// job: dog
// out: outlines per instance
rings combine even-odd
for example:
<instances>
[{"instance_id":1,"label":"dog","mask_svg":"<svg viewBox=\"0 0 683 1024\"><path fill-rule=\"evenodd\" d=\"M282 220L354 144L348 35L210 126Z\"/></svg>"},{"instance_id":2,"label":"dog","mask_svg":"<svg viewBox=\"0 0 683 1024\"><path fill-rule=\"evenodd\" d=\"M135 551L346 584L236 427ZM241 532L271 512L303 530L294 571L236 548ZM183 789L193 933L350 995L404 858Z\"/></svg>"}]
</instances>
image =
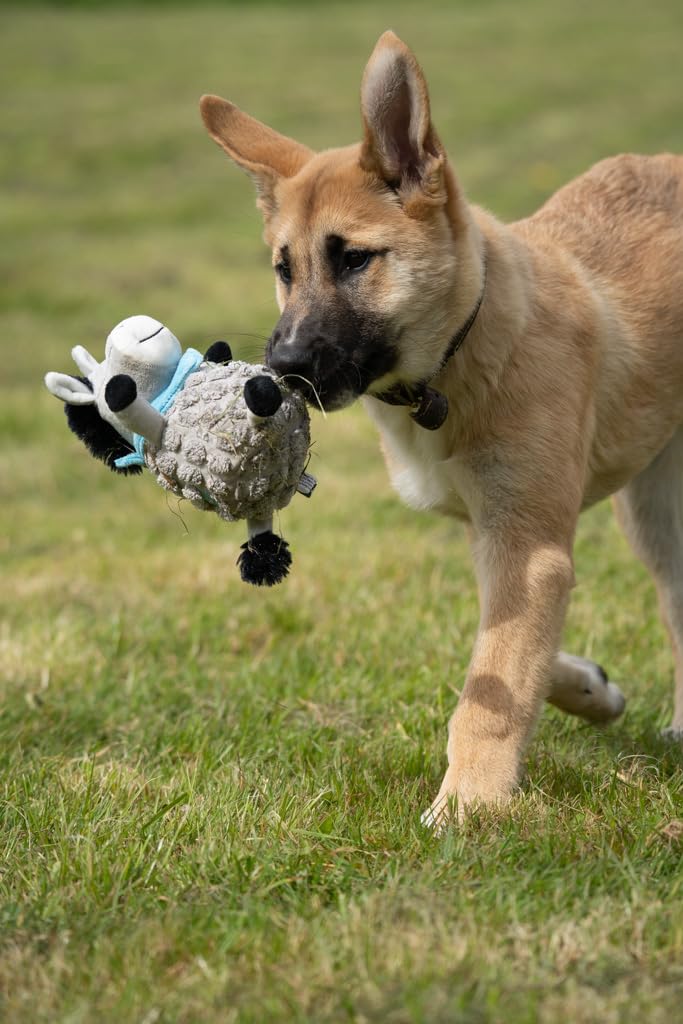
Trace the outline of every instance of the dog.
<instances>
[{"instance_id":1,"label":"dog","mask_svg":"<svg viewBox=\"0 0 683 1024\"><path fill-rule=\"evenodd\" d=\"M675 658L675 707L670 733L683 738L683 157L623 155L604 160L557 192L532 216L507 226L467 200L432 122L424 73L409 48L391 31L378 40L365 71L361 86L362 142L318 153L276 132L217 96L203 96L200 111L209 134L255 182L273 262L280 316L266 347L269 367L333 411L361 397L380 434L392 485L409 505L457 517L468 524L480 598L480 623L462 695L449 724L446 774L426 819L437 826L474 806L505 804L518 784L522 759L544 701L596 723L614 720L625 708L621 691L594 662L559 651L561 630L574 577L572 551L579 512L611 495L628 540L654 578Z\"/></svg>"}]
</instances>

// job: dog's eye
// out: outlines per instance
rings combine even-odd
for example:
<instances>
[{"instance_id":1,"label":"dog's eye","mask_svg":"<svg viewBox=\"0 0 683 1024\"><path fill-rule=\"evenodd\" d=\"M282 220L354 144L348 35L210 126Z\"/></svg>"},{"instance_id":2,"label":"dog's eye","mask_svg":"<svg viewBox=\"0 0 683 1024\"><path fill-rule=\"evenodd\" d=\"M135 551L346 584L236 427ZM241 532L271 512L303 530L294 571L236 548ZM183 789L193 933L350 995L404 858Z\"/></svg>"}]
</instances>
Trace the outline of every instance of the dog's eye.
<instances>
[{"instance_id":1,"label":"dog's eye","mask_svg":"<svg viewBox=\"0 0 683 1024\"><path fill-rule=\"evenodd\" d=\"M282 261L275 265L275 271L285 285L290 285L292 277L290 264L286 261Z\"/></svg>"},{"instance_id":2,"label":"dog's eye","mask_svg":"<svg viewBox=\"0 0 683 1024\"><path fill-rule=\"evenodd\" d=\"M349 272L357 272L365 269L368 265L373 254L369 250L349 249L343 253L343 270Z\"/></svg>"}]
</instances>

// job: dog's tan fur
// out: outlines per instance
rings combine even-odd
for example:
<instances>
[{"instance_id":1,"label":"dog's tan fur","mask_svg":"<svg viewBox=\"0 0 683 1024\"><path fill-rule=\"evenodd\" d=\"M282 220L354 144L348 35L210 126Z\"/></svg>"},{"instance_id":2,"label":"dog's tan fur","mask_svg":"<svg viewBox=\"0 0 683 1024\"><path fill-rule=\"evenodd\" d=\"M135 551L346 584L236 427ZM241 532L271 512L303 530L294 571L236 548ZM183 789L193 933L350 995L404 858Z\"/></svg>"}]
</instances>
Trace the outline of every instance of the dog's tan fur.
<instances>
[{"instance_id":1,"label":"dog's tan fur","mask_svg":"<svg viewBox=\"0 0 683 1024\"><path fill-rule=\"evenodd\" d=\"M330 232L380 254L354 282L355 309L382 314L400 336L400 361L391 373L374 382L363 400L381 432L391 478L400 495L415 508L433 508L469 521L481 603L481 622L465 686L449 728L447 772L432 810L438 819L453 804L505 801L517 782L522 757L544 699L598 722L618 716L624 704L616 687L603 683L593 663L556 653L573 578L572 548L579 511L613 493L625 531L655 578L676 661L675 731L683 731L683 248L683 157L624 155L603 161L555 194L535 216L507 226L467 202L432 125L425 79L412 53L391 33L384 33L369 61L361 92L364 132L361 145L316 154L281 136L216 97L204 97L201 109L210 135L256 180L267 238L276 255L286 244L299 273L289 292L278 284L279 306L303 317L335 284L325 276L321 242ZM373 399L394 383L426 380L448 396L450 412L444 427L432 433L415 424L407 409ZM472 313L487 273L481 310L460 352L432 379L452 336Z\"/></svg>"}]
</instances>

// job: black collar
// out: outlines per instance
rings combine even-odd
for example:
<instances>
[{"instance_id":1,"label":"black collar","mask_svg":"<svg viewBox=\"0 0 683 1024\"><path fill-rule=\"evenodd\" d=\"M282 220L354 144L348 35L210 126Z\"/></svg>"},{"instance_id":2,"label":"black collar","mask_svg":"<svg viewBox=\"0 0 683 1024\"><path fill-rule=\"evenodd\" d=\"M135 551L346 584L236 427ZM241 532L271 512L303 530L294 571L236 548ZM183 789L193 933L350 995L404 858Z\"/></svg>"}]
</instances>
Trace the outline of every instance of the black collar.
<instances>
[{"instance_id":1,"label":"black collar","mask_svg":"<svg viewBox=\"0 0 683 1024\"><path fill-rule=\"evenodd\" d=\"M438 367L429 377L415 384L398 383L385 392L372 396L379 400L392 405L411 407L410 415L418 424L426 429L435 430L442 425L448 415L448 399L436 389L429 387L429 382L441 373L449 361L462 345L475 322L484 298L487 274L487 260L484 254L482 288L476 303L465 323L456 332L443 355Z\"/></svg>"}]
</instances>

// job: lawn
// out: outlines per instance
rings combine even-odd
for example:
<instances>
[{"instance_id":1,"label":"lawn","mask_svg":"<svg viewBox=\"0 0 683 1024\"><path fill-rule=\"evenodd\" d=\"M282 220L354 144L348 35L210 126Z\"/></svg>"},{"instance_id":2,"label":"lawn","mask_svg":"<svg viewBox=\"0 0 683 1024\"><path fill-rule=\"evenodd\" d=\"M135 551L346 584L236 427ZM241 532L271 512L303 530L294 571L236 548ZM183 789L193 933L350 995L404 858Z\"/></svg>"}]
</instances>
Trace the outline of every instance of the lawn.
<instances>
[{"instance_id":1,"label":"lawn","mask_svg":"<svg viewBox=\"0 0 683 1024\"><path fill-rule=\"evenodd\" d=\"M249 183L205 136L196 108L201 92L217 92L314 147L357 139L359 77L378 33L391 26L416 49L431 82L435 120L471 196L507 219L525 215L570 176L613 151L681 149L681 0L599 0L556 5L534 0L407 4L247 4L41 7L33 4L0 8L0 315L3 358L0 382L0 673L0 1018L14 1024L197 1024L258 1022L665 1022L677 1019L683 999L683 752L658 735L670 717L672 664L649 578L631 556L605 504L585 515L576 547L577 578L564 646L602 662L631 698L624 719L602 732L548 708L529 750L526 783L507 813L481 813L437 839L418 824L444 769L447 719L462 683L478 617L464 531L455 523L403 509L388 487L373 429L359 408L313 421L316 495L296 500L281 517L295 560L290 580L268 593L243 586L235 566L243 529L168 501L151 479L118 479L83 453L40 381L46 369L70 369L69 349L78 342L99 354L110 326L133 312L162 318L188 346L227 337L242 356L257 359L275 319L272 276Z\"/></svg>"}]
</instances>

